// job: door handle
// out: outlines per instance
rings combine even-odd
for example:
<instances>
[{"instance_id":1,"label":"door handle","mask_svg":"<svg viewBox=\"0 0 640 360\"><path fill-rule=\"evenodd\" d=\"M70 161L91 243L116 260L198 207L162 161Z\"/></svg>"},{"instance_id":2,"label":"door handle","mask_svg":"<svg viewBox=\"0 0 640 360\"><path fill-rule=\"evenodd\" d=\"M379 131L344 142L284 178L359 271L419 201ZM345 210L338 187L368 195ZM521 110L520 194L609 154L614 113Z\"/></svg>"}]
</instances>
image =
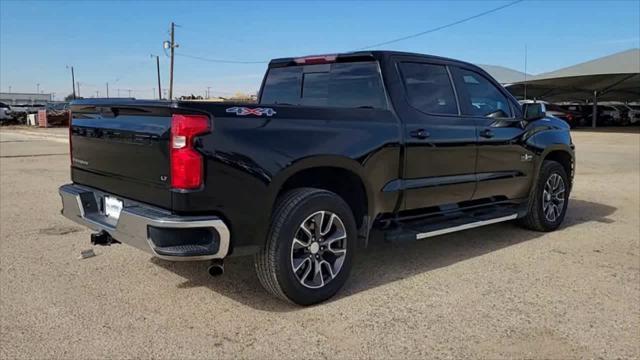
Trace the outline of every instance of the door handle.
<instances>
[{"instance_id":1,"label":"door handle","mask_svg":"<svg viewBox=\"0 0 640 360\"><path fill-rule=\"evenodd\" d=\"M414 138L423 139L425 139L429 137L431 135L426 130L422 129L418 129L410 132L410 136Z\"/></svg>"},{"instance_id":2,"label":"door handle","mask_svg":"<svg viewBox=\"0 0 640 360\"><path fill-rule=\"evenodd\" d=\"M488 138L493 138L494 136L494 135L493 131L489 129L484 129L480 134L481 137Z\"/></svg>"}]
</instances>

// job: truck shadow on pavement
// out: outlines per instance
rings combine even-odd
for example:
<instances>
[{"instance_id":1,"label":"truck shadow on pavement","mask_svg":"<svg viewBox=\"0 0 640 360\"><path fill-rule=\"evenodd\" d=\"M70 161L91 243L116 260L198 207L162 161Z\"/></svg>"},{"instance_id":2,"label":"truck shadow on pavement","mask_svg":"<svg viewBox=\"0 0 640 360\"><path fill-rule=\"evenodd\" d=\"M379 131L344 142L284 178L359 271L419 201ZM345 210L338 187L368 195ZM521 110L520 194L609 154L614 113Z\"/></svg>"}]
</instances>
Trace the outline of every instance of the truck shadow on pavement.
<instances>
[{"instance_id":1,"label":"truck shadow on pavement","mask_svg":"<svg viewBox=\"0 0 640 360\"><path fill-rule=\"evenodd\" d=\"M330 303L379 286L450 265L524 242L543 237L546 233L525 230L512 222L487 226L470 231L450 234L423 240L398 244L385 243L379 239L371 239L368 248L360 248L356 256L350 278L345 286L336 296L325 303ZM205 287L221 295L258 310L276 312L296 311L304 308L280 300L267 293L261 286L254 270L253 257L238 257L225 260L225 275L213 278L207 274L207 262L167 262L151 257L153 263L177 274L186 280L177 287L182 288ZM571 198L569 209L563 225L558 231L575 226L585 226L590 222L611 223L615 221L607 217L618 209L608 205Z\"/></svg>"}]
</instances>

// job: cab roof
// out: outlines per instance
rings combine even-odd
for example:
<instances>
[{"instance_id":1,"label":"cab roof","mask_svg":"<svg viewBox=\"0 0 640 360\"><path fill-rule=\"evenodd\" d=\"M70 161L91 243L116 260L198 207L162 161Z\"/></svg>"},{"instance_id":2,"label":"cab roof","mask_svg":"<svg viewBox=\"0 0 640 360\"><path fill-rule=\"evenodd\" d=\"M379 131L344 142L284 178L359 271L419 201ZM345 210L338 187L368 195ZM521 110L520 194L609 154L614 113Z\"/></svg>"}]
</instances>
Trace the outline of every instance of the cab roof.
<instances>
[{"instance_id":1,"label":"cab roof","mask_svg":"<svg viewBox=\"0 0 640 360\"><path fill-rule=\"evenodd\" d=\"M371 61L384 61L390 57L395 56L408 56L441 61L463 64L477 69L481 69L476 65L455 59L425 54L398 51L382 50L376 50L372 51L363 51L340 53L328 54L312 55L297 57L278 58L270 61L269 67L278 67L313 64L336 62Z\"/></svg>"}]
</instances>

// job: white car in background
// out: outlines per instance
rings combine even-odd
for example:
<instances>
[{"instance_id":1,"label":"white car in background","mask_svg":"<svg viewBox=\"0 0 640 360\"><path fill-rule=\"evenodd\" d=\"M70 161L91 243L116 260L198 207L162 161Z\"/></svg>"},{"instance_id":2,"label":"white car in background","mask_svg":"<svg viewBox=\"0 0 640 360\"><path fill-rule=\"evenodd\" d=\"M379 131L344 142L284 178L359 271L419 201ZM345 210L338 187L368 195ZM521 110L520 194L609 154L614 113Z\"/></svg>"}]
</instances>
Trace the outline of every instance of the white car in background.
<instances>
[{"instance_id":1,"label":"white car in background","mask_svg":"<svg viewBox=\"0 0 640 360\"><path fill-rule=\"evenodd\" d=\"M618 104L611 104L615 107L621 111L622 123L625 124L635 124L640 123L640 105L637 105L620 103Z\"/></svg>"},{"instance_id":2,"label":"white car in background","mask_svg":"<svg viewBox=\"0 0 640 360\"><path fill-rule=\"evenodd\" d=\"M7 105L5 103L1 103L0 101L0 121L13 119L12 118L11 112L11 108Z\"/></svg>"},{"instance_id":3,"label":"white car in background","mask_svg":"<svg viewBox=\"0 0 640 360\"><path fill-rule=\"evenodd\" d=\"M618 114L618 120L615 116L613 117L616 123L617 124L626 125L631 124L640 123L640 106L636 105L632 105L621 102L604 102L603 105L611 107L616 109Z\"/></svg>"},{"instance_id":4,"label":"white car in background","mask_svg":"<svg viewBox=\"0 0 640 360\"><path fill-rule=\"evenodd\" d=\"M612 124L621 124L622 122L621 111L614 106L612 105L602 105L602 115L606 118L611 119Z\"/></svg>"},{"instance_id":5,"label":"white car in background","mask_svg":"<svg viewBox=\"0 0 640 360\"><path fill-rule=\"evenodd\" d=\"M628 105L624 105L626 106L630 109L628 113L628 118L630 123L633 124L640 124L640 105L636 104L630 104Z\"/></svg>"}]
</instances>

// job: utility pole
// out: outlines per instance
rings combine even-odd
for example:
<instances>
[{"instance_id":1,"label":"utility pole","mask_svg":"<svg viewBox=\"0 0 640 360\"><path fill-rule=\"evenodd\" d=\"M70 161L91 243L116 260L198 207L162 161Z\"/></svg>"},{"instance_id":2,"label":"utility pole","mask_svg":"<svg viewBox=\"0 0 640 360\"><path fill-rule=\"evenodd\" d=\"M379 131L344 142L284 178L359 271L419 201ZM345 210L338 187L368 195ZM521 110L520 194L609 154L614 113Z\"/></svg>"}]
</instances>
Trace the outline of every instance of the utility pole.
<instances>
[{"instance_id":1,"label":"utility pole","mask_svg":"<svg viewBox=\"0 0 640 360\"><path fill-rule=\"evenodd\" d=\"M159 60L159 56L156 56L157 73L158 91L158 96L160 100L162 99L161 88L160 69Z\"/></svg>"},{"instance_id":2,"label":"utility pole","mask_svg":"<svg viewBox=\"0 0 640 360\"><path fill-rule=\"evenodd\" d=\"M174 63L174 58L175 48L179 47L179 45L175 43L175 23L171 21L170 37L170 41L166 41L163 43L163 47L170 50L170 74L169 95L168 97L171 101L173 98L173 85Z\"/></svg>"},{"instance_id":3,"label":"utility pole","mask_svg":"<svg viewBox=\"0 0 640 360\"><path fill-rule=\"evenodd\" d=\"M107 81L106 84L106 97L109 98L109 85Z\"/></svg>"},{"instance_id":4,"label":"utility pole","mask_svg":"<svg viewBox=\"0 0 640 360\"><path fill-rule=\"evenodd\" d=\"M80 83L78 82L76 82L77 88L77 95L78 97L82 96L80 94Z\"/></svg>"},{"instance_id":5,"label":"utility pole","mask_svg":"<svg viewBox=\"0 0 640 360\"><path fill-rule=\"evenodd\" d=\"M131 98L131 94L132 90L130 89L128 89L129 98Z\"/></svg>"},{"instance_id":6,"label":"utility pole","mask_svg":"<svg viewBox=\"0 0 640 360\"><path fill-rule=\"evenodd\" d=\"M76 99L75 80L74 74L74 70L73 66L70 66L71 71L72 83L72 89L73 99ZM69 68L69 66L66 67Z\"/></svg>"},{"instance_id":7,"label":"utility pole","mask_svg":"<svg viewBox=\"0 0 640 360\"><path fill-rule=\"evenodd\" d=\"M35 93L39 94L40 93L39 86L40 88L40 84L39 83L35 84L37 85L37 92Z\"/></svg>"},{"instance_id":8,"label":"utility pole","mask_svg":"<svg viewBox=\"0 0 640 360\"><path fill-rule=\"evenodd\" d=\"M171 35L170 52L170 78L169 99L172 100L173 98L173 78L174 66L174 62L175 36L174 38L175 32L175 25L172 21L171 26L171 32L170 37Z\"/></svg>"},{"instance_id":9,"label":"utility pole","mask_svg":"<svg viewBox=\"0 0 640 360\"><path fill-rule=\"evenodd\" d=\"M99 91L96 91L96 98L99 98Z\"/></svg>"},{"instance_id":10,"label":"utility pole","mask_svg":"<svg viewBox=\"0 0 640 360\"><path fill-rule=\"evenodd\" d=\"M207 94L206 92L207 98L208 100L210 97L210 88L212 88L208 86L207 89Z\"/></svg>"}]
</instances>

